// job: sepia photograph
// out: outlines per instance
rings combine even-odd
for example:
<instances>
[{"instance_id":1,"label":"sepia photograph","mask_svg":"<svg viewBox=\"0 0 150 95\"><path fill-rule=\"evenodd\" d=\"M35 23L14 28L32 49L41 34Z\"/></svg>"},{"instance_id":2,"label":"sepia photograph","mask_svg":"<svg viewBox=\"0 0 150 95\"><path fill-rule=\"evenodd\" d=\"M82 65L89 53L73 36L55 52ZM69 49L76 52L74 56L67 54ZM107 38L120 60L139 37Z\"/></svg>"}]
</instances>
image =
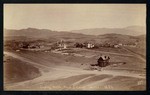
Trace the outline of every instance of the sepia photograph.
<instances>
[{"instance_id":1,"label":"sepia photograph","mask_svg":"<svg viewBox=\"0 0 150 95\"><path fill-rule=\"evenodd\" d=\"M146 4L3 4L3 15L4 19L3 26L3 49L3 85L4 91L146 91Z\"/></svg>"}]
</instances>

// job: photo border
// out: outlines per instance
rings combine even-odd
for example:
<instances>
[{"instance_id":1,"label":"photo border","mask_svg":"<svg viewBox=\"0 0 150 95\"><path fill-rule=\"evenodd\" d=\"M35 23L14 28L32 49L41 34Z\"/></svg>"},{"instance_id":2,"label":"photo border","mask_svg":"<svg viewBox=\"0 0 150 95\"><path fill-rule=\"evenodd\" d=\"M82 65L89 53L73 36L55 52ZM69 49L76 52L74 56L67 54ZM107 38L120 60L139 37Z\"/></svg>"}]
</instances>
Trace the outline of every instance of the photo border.
<instances>
[{"instance_id":1,"label":"photo border","mask_svg":"<svg viewBox=\"0 0 150 95\"><path fill-rule=\"evenodd\" d=\"M117 95L150 95L150 81L149 83L150 77L150 64L148 64L150 59L150 54L148 50L148 48L150 45L150 33L148 32L150 29L150 27L148 27L150 22L150 18L149 20L150 14L149 10L150 8L150 1L147 0L147 3L146 0L113 0L44 0L46 1L40 0L2 0L0 4L0 19L1 25L0 23L1 30L0 34L1 38L0 44L1 48L1 54L0 75L0 95L49 95L53 94L58 95L58 94L65 95L76 95L80 94L85 95ZM52 4L56 3L61 4L63 3L68 4L72 3L75 4L105 4L103 3L108 4L146 4L147 8L146 15L147 13L146 20L146 31L147 29L146 38L146 57L146 85L146 91L4 91L3 86L3 17L4 19L3 12L3 5L6 4L21 4L19 3L28 4L40 4L38 3L44 4L48 4L46 3Z\"/></svg>"}]
</instances>

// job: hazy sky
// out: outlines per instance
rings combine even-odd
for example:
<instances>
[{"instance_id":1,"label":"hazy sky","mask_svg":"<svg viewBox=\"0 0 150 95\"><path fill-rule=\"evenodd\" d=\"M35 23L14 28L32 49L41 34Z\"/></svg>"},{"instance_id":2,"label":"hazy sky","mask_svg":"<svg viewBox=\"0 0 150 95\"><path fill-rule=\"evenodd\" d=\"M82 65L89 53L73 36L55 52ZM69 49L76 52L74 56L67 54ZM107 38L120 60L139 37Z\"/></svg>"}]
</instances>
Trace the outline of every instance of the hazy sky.
<instances>
[{"instance_id":1,"label":"hazy sky","mask_svg":"<svg viewBox=\"0 0 150 95\"><path fill-rule=\"evenodd\" d=\"M116 28L125 27L134 25L145 26L146 20L146 4L5 4L4 7L4 28L11 29L21 29L30 27L43 29L60 30L73 30L89 28L100 28L104 27L109 28L107 27Z\"/></svg>"}]
</instances>

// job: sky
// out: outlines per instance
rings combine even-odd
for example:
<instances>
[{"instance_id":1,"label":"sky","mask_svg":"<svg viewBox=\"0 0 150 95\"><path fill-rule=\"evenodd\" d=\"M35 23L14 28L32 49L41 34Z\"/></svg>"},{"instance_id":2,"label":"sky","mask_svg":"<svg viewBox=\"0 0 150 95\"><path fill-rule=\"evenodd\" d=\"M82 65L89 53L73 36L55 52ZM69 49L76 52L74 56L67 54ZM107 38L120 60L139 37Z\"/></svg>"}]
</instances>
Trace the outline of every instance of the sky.
<instances>
[{"instance_id":1,"label":"sky","mask_svg":"<svg viewBox=\"0 0 150 95\"><path fill-rule=\"evenodd\" d=\"M121 28L129 26L137 25L138 26L145 26L146 24L146 4L4 4L4 28L9 29L23 29L31 27L32 28L47 29L59 31L66 31L82 29L97 28Z\"/></svg>"}]
</instances>

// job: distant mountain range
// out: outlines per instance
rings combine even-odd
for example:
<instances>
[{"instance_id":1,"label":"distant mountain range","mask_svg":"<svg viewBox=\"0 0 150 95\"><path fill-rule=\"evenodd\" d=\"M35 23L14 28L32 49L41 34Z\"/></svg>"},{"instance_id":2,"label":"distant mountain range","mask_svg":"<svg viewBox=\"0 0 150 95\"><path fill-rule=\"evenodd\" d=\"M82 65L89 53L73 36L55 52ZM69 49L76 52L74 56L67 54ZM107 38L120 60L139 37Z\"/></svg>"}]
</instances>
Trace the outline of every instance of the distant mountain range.
<instances>
[{"instance_id":1,"label":"distant mountain range","mask_svg":"<svg viewBox=\"0 0 150 95\"><path fill-rule=\"evenodd\" d=\"M69 32L76 33L80 33L90 35L100 35L112 33L121 34L125 35L129 35L136 36L146 34L146 28L141 26L128 26L130 27L120 28L96 28L88 29L74 30L73 30Z\"/></svg>"},{"instance_id":2,"label":"distant mountain range","mask_svg":"<svg viewBox=\"0 0 150 95\"><path fill-rule=\"evenodd\" d=\"M46 29L42 29L30 28L17 30L11 29L4 29L4 34L7 35L15 35L30 36L35 36L33 35L40 36L47 36L51 35L56 36L64 35L68 36L75 35L79 35L77 36L85 34L86 35L96 35L111 34L111 33L118 34L128 35L135 36L145 35L146 33L146 28L141 26L128 26L130 27L120 28L99 28L83 29L78 30L66 31L54 31Z\"/></svg>"},{"instance_id":3,"label":"distant mountain range","mask_svg":"<svg viewBox=\"0 0 150 95\"><path fill-rule=\"evenodd\" d=\"M64 38L71 37L77 37L77 38L85 36L83 35L85 34L77 33L63 32L54 31L46 29L40 29L32 28L28 28L26 29L15 30L9 29L4 29L4 36L24 36L29 37L40 38L44 38L55 37L53 38L61 37L59 38L64 37Z\"/></svg>"},{"instance_id":4,"label":"distant mountain range","mask_svg":"<svg viewBox=\"0 0 150 95\"><path fill-rule=\"evenodd\" d=\"M145 45L146 41L145 41L146 36L146 32L145 28L136 26L130 26L132 27L120 28L99 28L91 29L75 30L70 32L64 31L59 31L61 32L55 31L54 31L46 29L40 29L32 28L22 29L18 30L4 29L4 41L5 39L14 40L29 40L29 41L33 39L39 40L43 39L45 41L58 41L62 40L62 39L66 41L79 42L84 42L101 43L103 44L106 43L116 44L121 43L126 44L138 42L142 44L140 45Z\"/></svg>"}]
</instances>

